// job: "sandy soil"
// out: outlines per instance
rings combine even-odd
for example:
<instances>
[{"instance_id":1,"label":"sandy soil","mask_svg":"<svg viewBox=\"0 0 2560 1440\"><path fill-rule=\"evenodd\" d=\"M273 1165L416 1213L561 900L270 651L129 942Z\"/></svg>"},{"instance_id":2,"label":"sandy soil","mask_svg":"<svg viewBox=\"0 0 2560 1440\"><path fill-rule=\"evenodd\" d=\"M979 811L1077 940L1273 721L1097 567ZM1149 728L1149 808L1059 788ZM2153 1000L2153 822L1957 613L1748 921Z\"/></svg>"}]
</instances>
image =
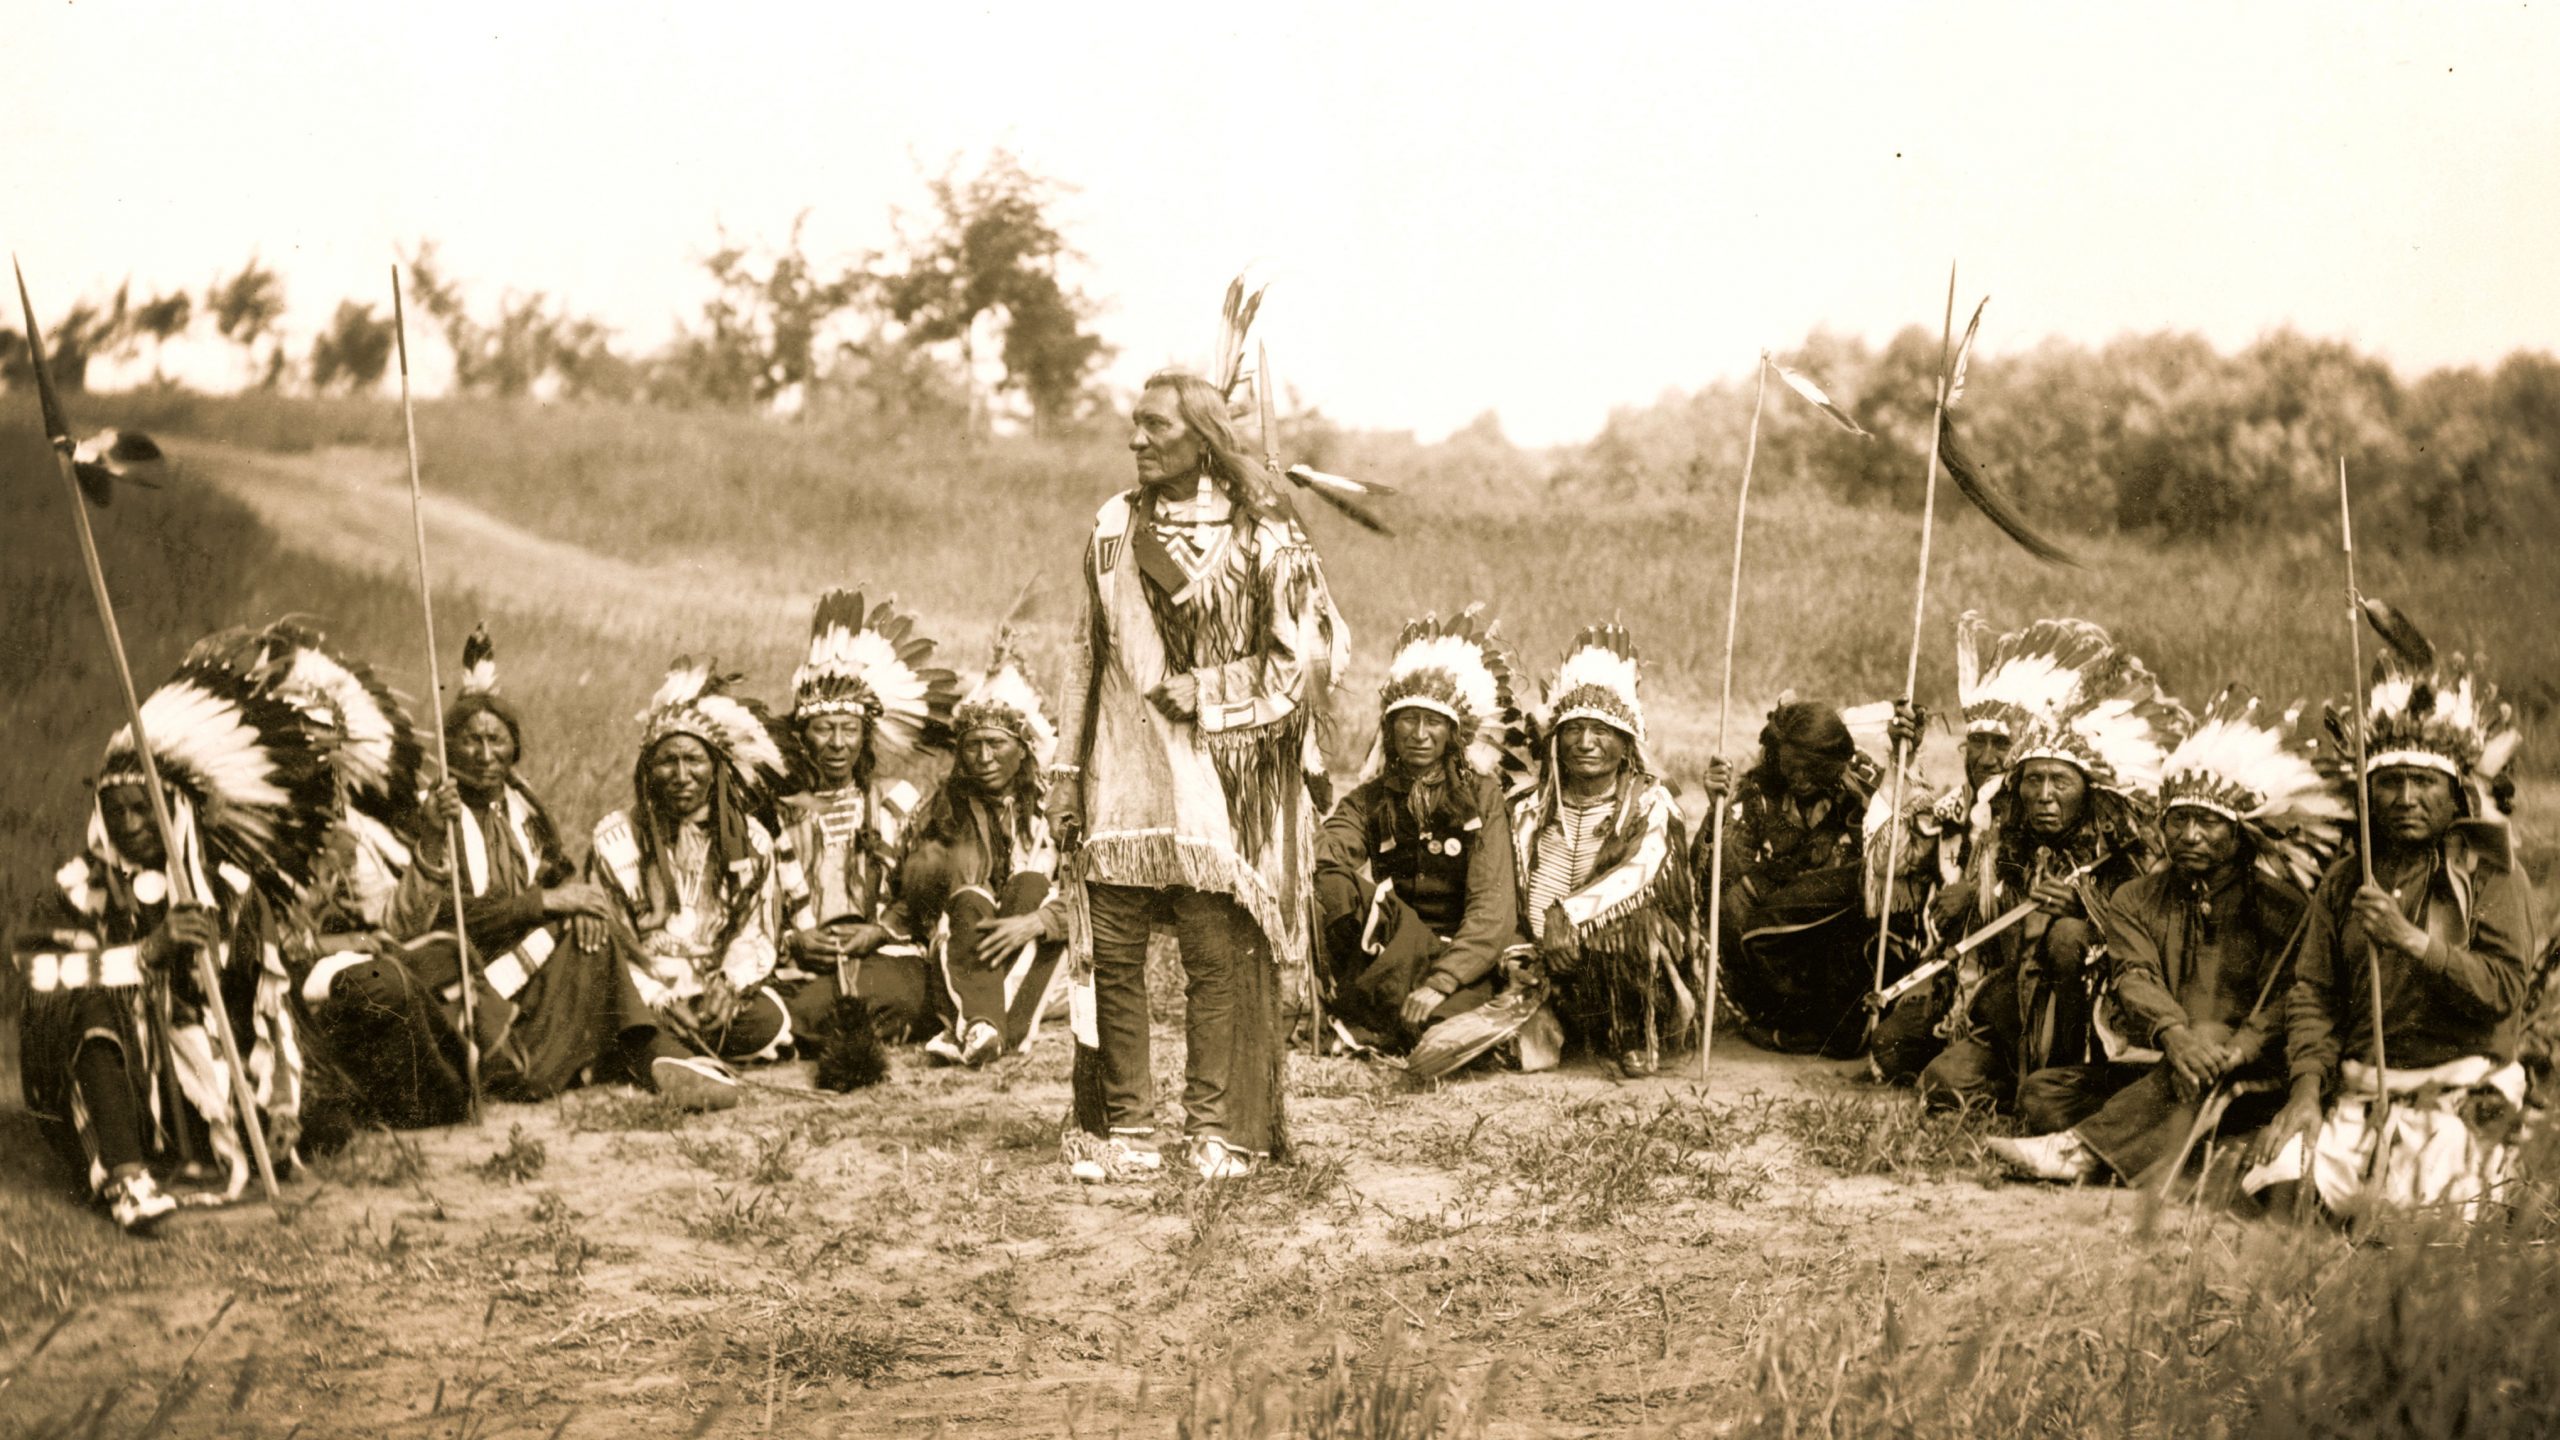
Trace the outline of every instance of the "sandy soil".
<instances>
[{"instance_id":1,"label":"sandy soil","mask_svg":"<svg viewBox=\"0 0 2560 1440\"><path fill-rule=\"evenodd\" d=\"M1980 1276L2045 1270L2136 1225L2128 1196L2000 1185L1966 1160L1909 1178L1839 1174L1805 1161L1786 1131L1792 1106L1911 1103L1848 1079L1854 1067L1721 1046L1711 1100L1688 1077L1626 1084L1584 1067L1549 1076L1475 1074L1425 1092L1358 1061L1294 1058L1296 1161L1226 1189L1174 1176L1128 1186L1082 1187L1067 1178L1054 1141L1066 1101L1064 1036L988 1074L924 1070L909 1051L889 1084L846 1098L763 1091L726 1116L677 1117L624 1089L579 1092L542 1107L492 1106L480 1125L402 1137L374 1135L289 1188L284 1208L187 1213L145 1247L16 1178L10 1248L42 1248L77 1308L36 1356L50 1322L14 1314L0 1365L6 1414L59 1417L117 1383L133 1385L129 1423L193 1381L166 1434L471 1434L623 1432L897 1434L1162 1433L1190 1402L1189 1379L1265 1364L1300 1370L1339 1337L1360 1351L1403 1336L1487 1402L1512 1434L1612 1433L1740 1384L1755 1339L1867 1292L1961 1294ZM1179 1041L1164 1035L1158 1081L1173 1114ZM507 1175L491 1164L522 1137L542 1158ZM1636 1182L1600 1194L1613 1164ZM757 1075L796 1084L801 1066Z\"/></svg>"}]
</instances>

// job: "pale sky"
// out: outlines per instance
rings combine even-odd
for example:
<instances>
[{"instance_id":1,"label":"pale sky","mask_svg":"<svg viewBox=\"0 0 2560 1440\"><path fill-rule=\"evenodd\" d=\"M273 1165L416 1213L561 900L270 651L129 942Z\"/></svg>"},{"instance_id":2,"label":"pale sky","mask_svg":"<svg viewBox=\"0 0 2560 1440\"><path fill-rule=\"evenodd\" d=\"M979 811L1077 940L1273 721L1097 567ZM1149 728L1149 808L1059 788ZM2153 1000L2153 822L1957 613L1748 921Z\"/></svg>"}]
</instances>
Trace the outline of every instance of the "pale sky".
<instances>
[{"instance_id":1,"label":"pale sky","mask_svg":"<svg viewBox=\"0 0 2560 1440\"><path fill-rule=\"evenodd\" d=\"M1815 325L1874 338L1938 318L1950 258L1968 298L1988 291L1987 351L2177 327L2234 347L2279 324L2354 341L2408 370L2495 359L2560 337L2560 5L1716 5L1058 5L262 4L6 0L14 133L0 153L0 236L21 255L47 315L130 274L138 290L204 284L257 250L284 272L296 335L307 336L343 298L381 299L394 247L430 235L484 306L506 288L547 291L617 327L628 349L658 345L707 293L697 262L717 234L779 238L802 208L820 256L888 246L890 208L923 209L919 172L1000 144L1078 190L1060 209L1127 385L1161 362L1204 360L1223 283L1249 261L1276 279L1263 324L1282 381L1340 420L1440 435L1490 408L1526 444L1585 438L1617 407L1748 371L1758 348L1791 346Z\"/></svg>"}]
</instances>

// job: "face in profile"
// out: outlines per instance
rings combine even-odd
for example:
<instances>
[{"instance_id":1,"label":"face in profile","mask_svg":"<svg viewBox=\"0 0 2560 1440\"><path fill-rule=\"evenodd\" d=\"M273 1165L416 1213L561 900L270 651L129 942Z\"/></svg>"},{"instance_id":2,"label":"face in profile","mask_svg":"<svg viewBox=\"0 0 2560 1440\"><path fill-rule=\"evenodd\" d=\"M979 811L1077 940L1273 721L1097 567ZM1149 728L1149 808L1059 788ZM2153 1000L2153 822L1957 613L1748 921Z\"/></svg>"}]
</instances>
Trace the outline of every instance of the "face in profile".
<instances>
[{"instance_id":1,"label":"face in profile","mask_svg":"<svg viewBox=\"0 0 2560 1440\"><path fill-rule=\"evenodd\" d=\"M961 776L972 786L985 794L1002 794L1015 787L1028 754L1018 739L1002 729L987 727L971 730L960 739L955 763Z\"/></svg>"},{"instance_id":2,"label":"face in profile","mask_svg":"<svg viewBox=\"0 0 2560 1440\"><path fill-rule=\"evenodd\" d=\"M2436 770L2418 766L2390 766L2378 771L2367 781L2371 823L2377 839L2402 846L2431 844L2445 834L2458 814L2453 778Z\"/></svg>"},{"instance_id":3,"label":"face in profile","mask_svg":"<svg viewBox=\"0 0 2560 1440\"><path fill-rule=\"evenodd\" d=\"M1588 781L1616 778L1624 768L1628 753L1628 738L1613 727L1588 718L1578 718L1565 723L1558 732L1556 745L1559 763L1565 778Z\"/></svg>"},{"instance_id":4,"label":"face in profile","mask_svg":"<svg viewBox=\"0 0 2560 1440\"><path fill-rule=\"evenodd\" d=\"M808 718L801 725L802 740L821 785L829 789L840 788L852 781L863 747L867 726L862 715L847 713L821 713Z\"/></svg>"},{"instance_id":5,"label":"face in profile","mask_svg":"<svg viewBox=\"0 0 2560 1440\"><path fill-rule=\"evenodd\" d=\"M2172 867L2190 879L2201 879L2222 869L2237 857L2241 836L2238 824L2213 811L2192 805L2175 805L2168 810L2161 827Z\"/></svg>"},{"instance_id":6,"label":"face in profile","mask_svg":"<svg viewBox=\"0 0 2560 1440\"><path fill-rule=\"evenodd\" d=\"M659 741L651 752L645 769L652 807L666 820L682 820L696 815L709 804L713 780L713 757L700 739L687 735L670 735Z\"/></svg>"},{"instance_id":7,"label":"face in profile","mask_svg":"<svg viewBox=\"0 0 2560 1440\"><path fill-rule=\"evenodd\" d=\"M2079 824L2085 808L2087 792L2086 778L2078 768L2060 760L2036 759L2021 765L2012 780L2028 831L2042 839L2065 835Z\"/></svg>"},{"instance_id":8,"label":"face in profile","mask_svg":"<svg viewBox=\"0 0 2560 1440\"><path fill-rule=\"evenodd\" d=\"M1181 416L1177 391L1161 386L1145 391L1134 410L1130 446L1139 483L1149 488L1168 486L1191 479L1200 469L1205 446Z\"/></svg>"},{"instance_id":9,"label":"face in profile","mask_svg":"<svg viewBox=\"0 0 2560 1440\"><path fill-rule=\"evenodd\" d=\"M1433 773L1445 762L1455 735L1455 724L1445 716L1420 706L1409 705L1395 711L1388 719L1389 745L1392 756L1405 773L1418 775Z\"/></svg>"}]
</instances>

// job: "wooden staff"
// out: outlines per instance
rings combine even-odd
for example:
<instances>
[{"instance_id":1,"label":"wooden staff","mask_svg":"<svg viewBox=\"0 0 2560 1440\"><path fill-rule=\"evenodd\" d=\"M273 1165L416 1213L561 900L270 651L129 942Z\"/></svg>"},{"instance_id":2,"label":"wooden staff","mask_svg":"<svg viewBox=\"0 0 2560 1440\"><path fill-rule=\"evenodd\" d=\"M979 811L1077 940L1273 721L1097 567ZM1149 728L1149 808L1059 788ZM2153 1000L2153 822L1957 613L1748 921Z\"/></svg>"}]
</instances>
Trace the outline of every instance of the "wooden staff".
<instances>
[{"instance_id":1,"label":"wooden staff","mask_svg":"<svg viewBox=\"0 0 2560 1440\"><path fill-rule=\"evenodd\" d=\"M2342 542L2347 582L2347 605L2352 673L2349 701L2357 707L2350 726L2354 742L2354 794L2362 885L2376 886L2369 815L2368 730L2365 696L2368 681L2361 657L2361 633L2364 622L2363 598L2357 580L2346 463L2342 454L2338 466ZM2369 1127L2375 1138L2372 1159L2374 1175L2380 1176L2389 1106L2379 949L2368 934L2365 947L2372 1018L2375 1078L2375 1110Z\"/></svg>"},{"instance_id":2,"label":"wooden staff","mask_svg":"<svg viewBox=\"0 0 2560 1440\"><path fill-rule=\"evenodd\" d=\"M12 259L24 316L31 368L36 378L47 437L71 505L87 574L127 709L129 728L153 818L162 840L170 908L193 907L203 902L194 892L144 722L141 705L125 650L73 458L74 445L50 378L42 339L20 268ZM210 948L194 949L198 982L205 992L204 1020L230 1076L238 1128L252 1157L266 1198L272 1205L279 1197L279 1189L248 1075L230 1021L218 967ZM173 1113L172 1124L183 1132L184 1115Z\"/></svg>"},{"instance_id":3,"label":"wooden staff","mask_svg":"<svg viewBox=\"0 0 2560 1440\"><path fill-rule=\"evenodd\" d=\"M405 309L397 264L391 270L395 309L395 330L412 507L418 588L422 610L431 717L433 721L439 772L445 781L453 778L444 718L439 659L427 556L422 484L405 338ZM480 1060L470 943L465 922L466 887L463 872L466 861L458 817L447 833L448 861L464 1047L468 1113L475 1122L479 1119L481 1099Z\"/></svg>"},{"instance_id":4,"label":"wooden staff","mask_svg":"<svg viewBox=\"0 0 2560 1440\"><path fill-rule=\"evenodd\" d=\"M1936 380L1932 433L1928 450L1923 522L1912 626L1912 634L1902 698L1907 702L1914 698L1923 633L1926 594L1934 527L1934 506L1948 389L1947 360L1952 338L1952 316L1956 271L1952 261L1942 334L1941 358ZM1894 750L1894 768L1888 829L1884 889L1871 992L1882 992L1891 930L1893 889L1899 864L1908 751L1898 743Z\"/></svg>"},{"instance_id":5,"label":"wooden staff","mask_svg":"<svg viewBox=\"0 0 2560 1440\"><path fill-rule=\"evenodd\" d=\"M1721 760L1726 748L1743 568L1745 526L1769 361L1766 350L1761 352L1755 374L1755 400L1746 448L1746 460L1737 497L1715 754ZM1723 861L1728 796L1716 795L1711 826L1711 856L1708 892L1703 901L1708 911L1704 983L1700 1001L1700 1079L1702 1087L1708 1085L1715 1010L1719 990Z\"/></svg>"}]
</instances>

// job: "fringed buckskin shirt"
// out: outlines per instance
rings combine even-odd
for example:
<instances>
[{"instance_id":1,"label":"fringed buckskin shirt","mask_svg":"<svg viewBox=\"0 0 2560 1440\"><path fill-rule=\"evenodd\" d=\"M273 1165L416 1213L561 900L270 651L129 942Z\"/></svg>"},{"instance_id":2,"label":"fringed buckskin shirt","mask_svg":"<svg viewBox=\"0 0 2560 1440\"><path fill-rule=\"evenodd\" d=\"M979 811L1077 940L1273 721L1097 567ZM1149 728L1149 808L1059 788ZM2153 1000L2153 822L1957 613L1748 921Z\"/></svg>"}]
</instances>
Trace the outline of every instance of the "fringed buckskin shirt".
<instances>
[{"instance_id":1,"label":"fringed buckskin shirt","mask_svg":"<svg viewBox=\"0 0 2560 1440\"><path fill-rule=\"evenodd\" d=\"M1346 656L1347 640L1327 594L1315 551L1294 522L1282 516L1238 517L1225 493L1207 486L1186 500L1138 488L1113 497L1099 511L1085 560L1090 612L1065 711L1087 720L1082 785L1086 829L1075 877L1083 882L1148 888L1183 887L1230 895L1254 919L1287 974L1304 965L1315 823L1308 791L1309 775L1322 773L1308 717ZM1170 720L1147 698L1173 675L1188 675L1197 687L1196 719ZM1070 911L1075 954L1090 953L1080 904Z\"/></svg>"}]
</instances>

